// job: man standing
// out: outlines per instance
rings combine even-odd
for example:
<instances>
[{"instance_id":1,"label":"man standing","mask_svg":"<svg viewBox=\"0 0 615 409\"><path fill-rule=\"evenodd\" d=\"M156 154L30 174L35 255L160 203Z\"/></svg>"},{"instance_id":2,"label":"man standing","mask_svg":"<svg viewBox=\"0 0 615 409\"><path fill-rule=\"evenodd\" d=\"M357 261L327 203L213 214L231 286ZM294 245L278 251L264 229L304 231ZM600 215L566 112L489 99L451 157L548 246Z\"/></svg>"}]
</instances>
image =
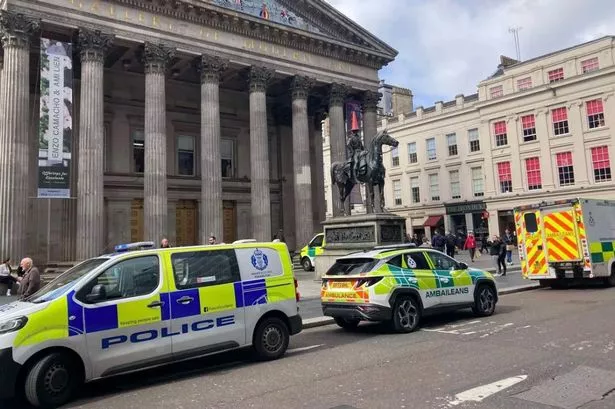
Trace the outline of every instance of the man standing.
<instances>
[{"instance_id":1,"label":"man standing","mask_svg":"<svg viewBox=\"0 0 615 409\"><path fill-rule=\"evenodd\" d=\"M444 253L444 249L446 242L445 237L441 234L439 230L436 230L431 243L432 247L437 250Z\"/></svg>"},{"instance_id":2,"label":"man standing","mask_svg":"<svg viewBox=\"0 0 615 409\"><path fill-rule=\"evenodd\" d=\"M41 283L40 280L40 275L39 271L37 267L33 266L33 262L31 258L24 258L20 264L24 272L23 277L19 278L21 290L21 298L24 299L28 297L37 292L40 288Z\"/></svg>"},{"instance_id":3,"label":"man standing","mask_svg":"<svg viewBox=\"0 0 615 409\"><path fill-rule=\"evenodd\" d=\"M446 253L449 257L454 258L455 254L455 250L457 239L457 237L451 232L453 231L449 231L446 237Z\"/></svg>"},{"instance_id":4,"label":"man standing","mask_svg":"<svg viewBox=\"0 0 615 409\"><path fill-rule=\"evenodd\" d=\"M161 246L159 247L164 248L170 248L170 246L169 242L167 238L163 238L161 241Z\"/></svg>"}]
</instances>

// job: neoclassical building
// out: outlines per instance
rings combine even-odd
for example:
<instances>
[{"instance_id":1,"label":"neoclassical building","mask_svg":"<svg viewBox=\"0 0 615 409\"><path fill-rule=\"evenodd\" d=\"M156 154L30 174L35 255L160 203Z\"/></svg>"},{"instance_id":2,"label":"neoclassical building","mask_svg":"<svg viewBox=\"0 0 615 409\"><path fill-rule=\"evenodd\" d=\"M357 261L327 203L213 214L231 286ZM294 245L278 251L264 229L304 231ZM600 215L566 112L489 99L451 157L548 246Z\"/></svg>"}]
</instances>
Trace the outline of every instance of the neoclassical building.
<instances>
[{"instance_id":1,"label":"neoclassical building","mask_svg":"<svg viewBox=\"0 0 615 409\"><path fill-rule=\"evenodd\" d=\"M38 263L79 260L109 251L116 243L167 238L175 245L203 244L211 233L226 242L246 237L270 241L275 234L283 234L291 249L306 243L325 217L321 122L325 115L329 118L332 160L343 160L346 129L344 103L349 99L361 101L365 135L377 133L378 70L395 58L397 52L321 0L290 1L164 0L6 0L1 3L0 25L2 36L3 60L0 82L0 256L16 259L29 255ZM52 187L66 182L65 198L49 197L60 192ZM70 54L50 58L60 45ZM64 105L52 96L64 92ZM61 61L65 70L54 71L57 61Z\"/></svg>"}]
</instances>

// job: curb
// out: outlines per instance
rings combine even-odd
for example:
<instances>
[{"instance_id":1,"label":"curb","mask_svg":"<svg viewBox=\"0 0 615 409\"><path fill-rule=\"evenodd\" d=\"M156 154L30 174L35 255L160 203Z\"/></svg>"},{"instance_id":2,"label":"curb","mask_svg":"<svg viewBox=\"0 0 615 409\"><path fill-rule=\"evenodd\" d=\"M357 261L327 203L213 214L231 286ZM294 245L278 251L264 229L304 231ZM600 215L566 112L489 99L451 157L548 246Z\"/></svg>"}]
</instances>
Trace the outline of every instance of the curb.
<instances>
[{"instance_id":1,"label":"curb","mask_svg":"<svg viewBox=\"0 0 615 409\"><path fill-rule=\"evenodd\" d=\"M302 329L308 329L331 325L335 323L334 319L330 317L321 316L321 317L310 318L303 321ZM505 295L528 291L539 289L540 285L536 283L531 284L521 285L517 286L503 289L498 291L498 295Z\"/></svg>"}]
</instances>

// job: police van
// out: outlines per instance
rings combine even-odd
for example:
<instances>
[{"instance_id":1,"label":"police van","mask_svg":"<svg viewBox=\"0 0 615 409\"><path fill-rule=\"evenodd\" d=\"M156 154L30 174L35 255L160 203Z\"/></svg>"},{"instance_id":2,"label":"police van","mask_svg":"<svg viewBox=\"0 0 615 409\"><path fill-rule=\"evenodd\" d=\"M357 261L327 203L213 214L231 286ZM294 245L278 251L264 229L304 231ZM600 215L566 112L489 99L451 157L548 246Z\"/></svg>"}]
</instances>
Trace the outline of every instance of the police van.
<instances>
[{"instance_id":1,"label":"police van","mask_svg":"<svg viewBox=\"0 0 615 409\"><path fill-rule=\"evenodd\" d=\"M69 401L80 383L244 347L251 346L261 360L272 360L283 356L289 344L289 337L302 331L302 320L298 312L299 297L287 246L283 243L266 243L246 242L237 244L154 249L151 241L117 246L112 254L86 260L58 277L29 298L0 307L0 400L20 395L35 407L57 407Z\"/></svg>"}]
</instances>

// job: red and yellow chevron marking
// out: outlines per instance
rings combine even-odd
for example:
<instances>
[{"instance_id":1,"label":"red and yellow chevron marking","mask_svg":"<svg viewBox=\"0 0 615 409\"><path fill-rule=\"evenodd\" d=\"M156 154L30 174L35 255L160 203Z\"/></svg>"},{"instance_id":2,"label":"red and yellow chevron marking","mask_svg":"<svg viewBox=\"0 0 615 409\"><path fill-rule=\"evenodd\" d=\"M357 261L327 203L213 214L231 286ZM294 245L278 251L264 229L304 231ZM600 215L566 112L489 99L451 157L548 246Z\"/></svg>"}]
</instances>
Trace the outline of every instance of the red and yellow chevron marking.
<instances>
[{"instance_id":1,"label":"red and yellow chevron marking","mask_svg":"<svg viewBox=\"0 0 615 409\"><path fill-rule=\"evenodd\" d=\"M589 254L589 248L587 244L587 239L583 217L581 204L577 203L574 207L577 225L578 234L580 243L582 247L586 247L582 248L584 255L584 269L589 270L591 269L591 260Z\"/></svg>"},{"instance_id":2,"label":"red and yellow chevron marking","mask_svg":"<svg viewBox=\"0 0 615 409\"><path fill-rule=\"evenodd\" d=\"M526 265L522 266L523 270L523 274L533 276L543 276L547 274L548 267L543 242L541 229L539 228L537 232L532 234L527 233L525 243L527 258ZM536 217L538 226L541 226L540 213L536 211Z\"/></svg>"},{"instance_id":3,"label":"red and yellow chevron marking","mask_svg":"<svg viewBox=\"0 0 615 409\"><path fill-rule=\"evenodd\" d=\"M548 262L558 262L576 260L580 260L579 243L575 227L576 219L571 210L566 211L556 212L545 215L544 220L544 226L548 257Z\"/></svg>"}]
</instances>

